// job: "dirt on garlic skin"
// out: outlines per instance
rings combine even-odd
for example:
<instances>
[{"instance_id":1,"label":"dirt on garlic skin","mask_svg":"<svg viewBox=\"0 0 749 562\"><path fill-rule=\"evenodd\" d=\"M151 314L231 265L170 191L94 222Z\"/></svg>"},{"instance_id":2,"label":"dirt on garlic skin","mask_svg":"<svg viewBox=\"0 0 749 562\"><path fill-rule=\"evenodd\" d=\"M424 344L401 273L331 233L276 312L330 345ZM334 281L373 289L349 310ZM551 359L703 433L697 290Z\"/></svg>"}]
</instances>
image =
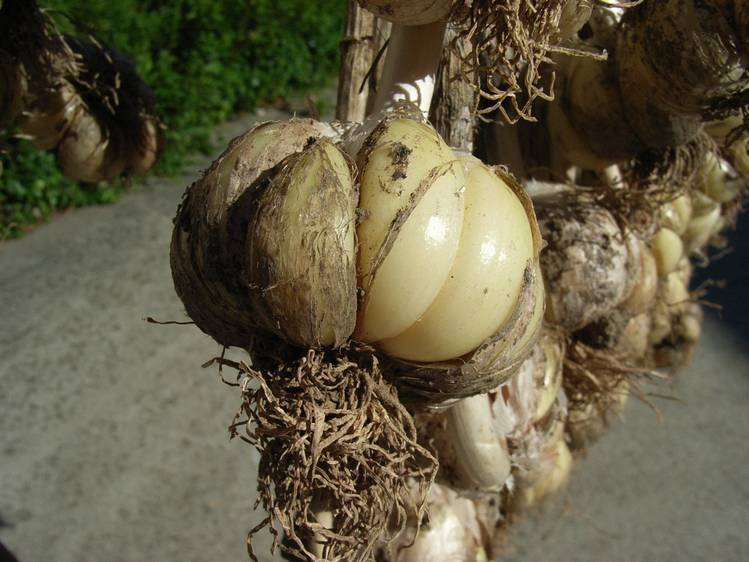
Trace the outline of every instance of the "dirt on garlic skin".
<instances>
[{"instance_id":1,"label":"dirt on garlic skin","mask_svg":"<svg viewBox=\"0 0 749 562\"><path fill-rule=\"evenodd\" d=\"M537 216L542 235L548 246L541 252L541 266L544 276L547 295L546 320L571 332L579 329L613 309L627 297L630 288L631 270L637 260L630 260L627 245L621 229L610 212L585 198L561 194L563 195L536 201Z\"/></svg>"},{"instance_id":2,"label":"dirt on garlic skin","mask_svg":"<svg viewBox=\"0 0 749 562\"><path fill-rule=\"evenodd\" d=\"M249 221L255 198L254 191L263 187L268 180L267 173L289 155L302 151L311 137L318 138L324 134L317 122L307 119L296 119L287 122L261 124L233 140L202 176L185 191L175 219L170 255L175 288L189 315L201 329L223 345L245 347L253 341L256 327L246 283L244 250ZM268 131L269 126L277 129L274 141L266 147L257 144L257 134Z\"/></svg>"}]
</instances>

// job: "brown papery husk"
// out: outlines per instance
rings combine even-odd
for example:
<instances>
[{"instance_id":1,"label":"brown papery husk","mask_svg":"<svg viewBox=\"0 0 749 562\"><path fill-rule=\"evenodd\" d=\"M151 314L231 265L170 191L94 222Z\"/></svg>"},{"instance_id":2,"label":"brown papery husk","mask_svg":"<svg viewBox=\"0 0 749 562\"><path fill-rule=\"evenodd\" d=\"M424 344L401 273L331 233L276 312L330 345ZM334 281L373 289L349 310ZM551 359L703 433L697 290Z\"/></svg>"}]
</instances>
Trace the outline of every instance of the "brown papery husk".
<instances>
[{"instance_id":1,"label":"brown papery husk","mask_svg":"<svg viewBox=\"0 0 749 562\"><path fill-rule=\"evenodd\" d=\"M630 248L625 234L611 213L585 193L559 193L535 200L540 229L547 246L541 254L541 265L547 290L546 320L568 332L577 330L612 310L626 298L631 288L633 268L639 269L639 256L635 259L630 258Z\"/></svg>"},{"instance_id":2,"label":"brown papery husk","mask_svg":"<svg viewBox=\"0 0 749 562\"><path fill-rule=\"evenodd\" d=\"M248 347L256 336L257 326L252 310L245 269L245 243L252 207L256 199L256 191L261 188L271 171L288 156L302 151L311 139L321 138L324 131L322 124L308 119L276 123L263 123L234 139L203 175L186 190L176 216L170 251L172 272L175 288L189 315L200 329L225 346ZM257 157L251 157L256 141L255 133L268 132L269 128L277 129L274 140L262 149Z\"/></svg>"},{"instance_id":3,"label":"brown papery husk","mask_svg":"<svg viewBox=\"0 0 749 562\"><path fill-rule=\"evenodd\" d=\"M27 92L27 83L22 68L6 53L0 50L0 131L10 126L20 114L24 106Z\"/></svg>"},{"instance_id":4,"label":"brown papery husk","mask_svg":"<svg viewBox=\"0 0 749 562\"><path fill-rule=\"evenodd\" d=\"M570 439L570 444L573 449L583 449L597 440L607 429L613 417L618 417L627 394L631 394L652 406L648 398L648 394L644 385L665 377L644 366L630 363L626 358L609 349L596 349L574 338L568 346L563 377L563 387L568 400L568 418L566 431Z\"/></svg>"},{"instance_id":5,"label":"brown papery husk","mask_svg":"<svg viewBox=\"0 0 749 562\"><path fill-rule=\"evenodd\" d=\"M123 172L126 164L126 150L124 136L119 129L99 121L84 108L80 109L71 123L57 148L57 158L59 166L65 175L73 179L84 182L93 183L114 179Z\"/></svg>"},{"instance_id":6,"label":"brown papery husk","mask_svg":"<svg viewBox=\"0 0 749 562\"><path fill-rule=\"evenodd\" d=\"M351 181L356 171L345 155L329 140L320 139L303 150L286 158L264 188L258 191L252 206L246 241L245 266L255 324L262 330L277 334L289 343L303 347L339 346L344 344L354 331L357 313L355 237L356 208L359 193Z\"/></svg>"},{"instance_id":7,"label":"brown papery husk","mask_svg":"<svg viewBox=\"0 0 749 562\"><path fill-rule=\"evenodd\" d=\"M355 562L371 561L374 548L380 540L388 541L404 530L409 514L420 522L424 514L427 494L437 469L437 462L430 452L416 442L416 428L410 415L400 402L394 388L383 380L377 360L367 347L327 351L299 351L295 357L262 372L248 366L218 358L214 361L236 369L243 402L231 428L231 433L254 445L260 453L258 477L258 503L268 512L268 517L248 534L248 551L252 559L258 561L252 549L252 537L266 526L274 536L274 550L278 542L278 525L290 539L283 549L305 560L345 560ZM318 522L315 509L332 513L332 529ZM308 546L313 537L323 543L321 557L311 553Z\"/></svg>"}]
</instances>

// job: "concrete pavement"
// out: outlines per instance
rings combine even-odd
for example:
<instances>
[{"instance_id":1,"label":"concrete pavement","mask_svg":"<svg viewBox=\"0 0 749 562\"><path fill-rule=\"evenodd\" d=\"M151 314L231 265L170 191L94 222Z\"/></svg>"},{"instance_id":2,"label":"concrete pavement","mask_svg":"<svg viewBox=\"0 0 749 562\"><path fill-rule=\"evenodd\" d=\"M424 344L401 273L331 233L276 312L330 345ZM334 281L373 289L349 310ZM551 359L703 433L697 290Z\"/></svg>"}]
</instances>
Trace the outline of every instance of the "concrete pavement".
<instances>
[{"instance_id":1,"label":"concrete pavement","mask_svg":"<svg viewBox=\"0 0 749 562\"><path fill-rule=\"evenodd\" d=\"M193 326L153 326L142 318L185 319L172 287L168 261L171 220L185 186L197 175L197 170L175 179L151 178L116 205L75 210L55 218L20 240L0 245L0 540L24 562L246 561L244 535L263 515L251 512L257 458L249 446L228 440L227 426L239 402L237 392L219 383L213 371L200 370L200 364L220 349ZM510 533L505 561L749 560L749 340L711 319L692 367L671 391L687 403L659 402L665 421L659 425L650 409L631 401L624 424L619 424L577 465L569 492L557 503L523 517ZM222 128L227 139L250 125L248 119ZM267 552L267 541L257 546L260 553Z\"/></svg>"}]
</instances>

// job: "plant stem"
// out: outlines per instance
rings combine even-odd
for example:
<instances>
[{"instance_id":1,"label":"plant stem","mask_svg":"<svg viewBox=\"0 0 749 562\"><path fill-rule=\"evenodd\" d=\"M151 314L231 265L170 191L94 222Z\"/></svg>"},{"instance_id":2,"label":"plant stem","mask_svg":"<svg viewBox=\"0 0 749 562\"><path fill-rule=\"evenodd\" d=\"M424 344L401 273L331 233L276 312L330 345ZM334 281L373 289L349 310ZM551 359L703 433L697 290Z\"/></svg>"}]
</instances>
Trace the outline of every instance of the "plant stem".
<instances>
[{"instance_id":1,"label":"plant stem","mask_svg":"<svg viewBox=\"0 0 749 562\"><path fill-rule=\"evenodd\" d=\"M382 77L373 109L373 113L388 109L400 102L411 102L416 104L425 116L428 114L435 86L435 80L443 45L443 41L446 25L444 21L418 26L405 26L398 24L393 24Z\"/></svg>"}]
</instances>

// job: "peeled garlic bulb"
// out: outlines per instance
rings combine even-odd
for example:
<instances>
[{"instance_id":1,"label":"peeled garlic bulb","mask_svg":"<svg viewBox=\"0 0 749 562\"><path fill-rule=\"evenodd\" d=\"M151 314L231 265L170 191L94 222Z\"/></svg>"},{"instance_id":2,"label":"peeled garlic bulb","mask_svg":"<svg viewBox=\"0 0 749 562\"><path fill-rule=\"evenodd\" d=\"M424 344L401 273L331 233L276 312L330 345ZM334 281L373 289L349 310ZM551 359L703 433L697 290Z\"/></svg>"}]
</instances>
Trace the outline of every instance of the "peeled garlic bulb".
<instances>
[{"instance_id":1,"label":"peeled garlic bulb","mask_svg":"<svg viewBox=\"0 0 749 562\"><path fill-rule=\"evenodd\" d=\"M499 330L515 310L526 279L526 270L535 258L536 245L527 209L511 187L476 159L459 160L433 129L417 120L400 118L385 121L373 135L359 159L361 168L360 207L365 217L357 228L359 286L363 289L355 338L375 344L391 356L412 361L435 362L454 359L474 350Z\"/></svg>"},{"instance_id":2,"label":"peeled garlic bulb","mask_svg":"<svg viewBox=\"0 0 749 562\"><path fill-rule=\"evenodd\" d=\"M453 4L453 0L358 0L360 5L383 19L396 23L409 26L427 24L445 19L449 14Z\"/></svg>"},{"instance_id":3,"label":"peeled garlic bulb","mask_svg":"<svg viewBox=\"0 0 749 562\"><path fill-rule=\"evenodd\" d=\"M684 254L684 246L681 237L675 232L668 228L661 228L654 236L652 242L652 251L655 258L658 271L661 276L666 275L675 269Z\"/></svg>"},{"instance_id":4,"label":"peeled garlic bulb","mask_svg":"<svg viewBox=\"0 0 749 562\"><path fill-rule=\"evenodd\" d=\"M357 229L359 247L358 260L359 283L364 292L360 307L357 338L367 342L376 342L399 335L421 318L437 296L447 279L457 254L463 220L464 206L462 190L464 183L463 169L450 149L429 126L410 119L397 119L387 124L369 153L361 177L359 206L365 217Z\"/></svg>"},{"instance_id":5,"label":"peeled garlic bulb","mask_svg":"<svg viewBox=\"0 0 749 562\"><path fill-rule=\"evenodd\" d=\"M397 336L380 342L380 347L389 354L411 360L436 361L458 357L476 348L488 337L496 332L514 310L522 285L525 266L533 254L533 240L528 220L522 205L510 188L490 170L475 159L464 160L466 167L464 196L465 208L457 255L448 276L435 299L421 317L409 328Z\"/></svg>"}]
</instances>

